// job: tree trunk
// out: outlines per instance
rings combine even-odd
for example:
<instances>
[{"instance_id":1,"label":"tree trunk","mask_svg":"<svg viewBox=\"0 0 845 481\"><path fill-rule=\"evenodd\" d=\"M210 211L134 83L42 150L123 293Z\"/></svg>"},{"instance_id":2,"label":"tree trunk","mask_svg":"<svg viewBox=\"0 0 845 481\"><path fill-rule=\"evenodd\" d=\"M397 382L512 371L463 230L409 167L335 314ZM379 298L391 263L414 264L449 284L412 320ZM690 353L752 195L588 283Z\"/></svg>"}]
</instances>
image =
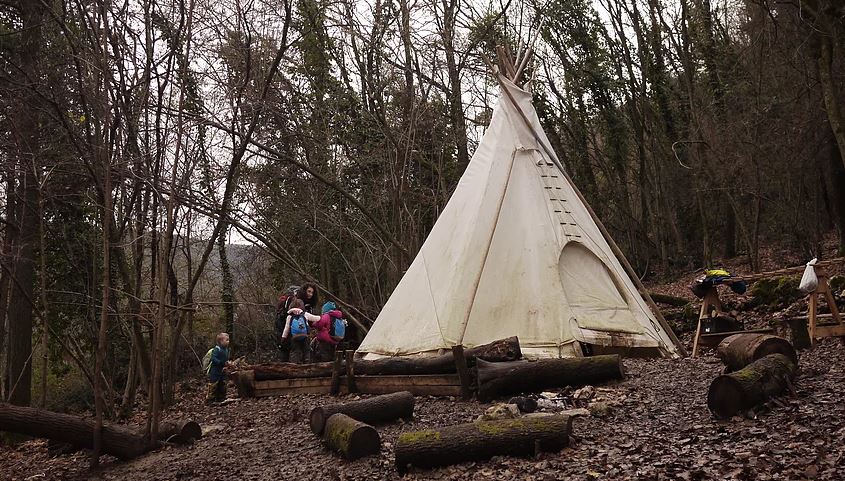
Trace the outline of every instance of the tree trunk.
<instances>
[{"instance_id":1,"label":"tree trunk","mask_svg":"<svg viewBox=\"0 0 845 481\"><path fill-rule=\"evenodd\" d=\"M445 53L446 62L449 85L448 97L449 101L449 112L456 149L457 157L458 175L462 174L468 165L470 159L468 151L467 131L463 108L464 102L462 96L462 90L460 72L456 56L454 41L455 28L457 12L456 0L443 0L442 4L444 9L443 14L441 35Z\"/></svg>"},{"instance_id":2,"label":"tree trunk","mask_svg":"<svg viewBox=\"0 0 845 481\"><path fill-rule=\"evenodd\" d=\"M788 357L797 366L798 359L794 348L788 341L779 337L766 334L741 333L727 337L717 346L717 355L726 366L726 373L739 370L759 359L770 354L779 353Z\"/></svg>"},{"instance_id":3,"label":"tree trunk","mask_svg":"<svg viewBox=\"0 0 845 481\"><path fill-rule=\"evenodd\" d=\"M546 359L535 361L521 361L494 363L478 361L477 365L478 387L478 401L487 402L500 395L537 391L548 388L575 385L593 384L616 379L623 379L624 373L621 358L618 354L578 358L556 359Z\"/></svg>"},{"instance_id":4,"label":"tree trunk","mask_svg":"<svg viewBox=\"0 0 845 481\"><path fill-rule=\"evenodd\" d=\"M395 450L395 465L400 474L406 472L409 466L425 468L450 465L462 462L487 460L495 456L504 455L528 457L534 455L538 451L557 452L568 444L572 421L568 415L554 415L540 418L523 418L480 422L457 425L436 429L403 433L398 439Z\"/></svg>"},{"instance_id":5,"label":"tree trunk","mask_svg":"<svg viewBox=\"0 0 845 481\"><path fill-rule=\"evenodd\" d=\"M414 398L410 392L398 392L390 394L382 395L342 404L333 404L314 408L310 414L310 425L312 432L318 436L322 434L327 421L332 415L340 413L367 424L375 424L392 421L399 418L411 420L413 416Z\"/></svg>"},{"instance_id":6,"label":"tree trunk","mask_svg":"<svg viewBox=\"0 0 845 481\"><path fill-rule=\"evenodd\" d=\"M796 375L797 367L788 357L781 354L770 354L752 363L738 371L717 377L710 385L707 396L708 407L713 414L720 418L728 418L762 403L784 391L790 384Z\"/></svg>"},{"instance_id":7,"label":"tree trunk","mask_svg":"<svg viewBox=\"0 0 845 481\"><path fill-rule=\"evenodd\" d=\"M12 123L14 144L12 154L19 177L17 193L18 202L16 243L13 247L14 262L12 266L11 289L7 313L9 325L8 337L7 392L8 400L15 405L29 405L31 400L31 372L33 300L35 276L35 267L34 253L39 222L37 209L38 203L38 185L36 174L40 152L40 120L43 103L31 83L39 79L38 58L43 42L41 29L43 13L43 7L39 2L25 1L19 3L21 16L20 43L17 55L20 91L13 101L15 115Z\"/></svg>"},{"instance_id":8,"label":"tree trunk","mask_svg":"<svg viewBox=\"0 0 845 481\"><path fill-rule=\"evenodd\" d=\"M67 442L76 446L92 449L93 445L95 422L75 416L31 408L14 406L10 404L0 403L0 431L6 431ZM102 453L113 455L121 459L131 459L139 456L147 450L147 444L143 435L125 427L112 425L102 425Z\"/></svg>"},{"instance_id":9,"label":"tree trunk","mask_svg":"<svg viewBox=\"0 0 845 481\"><path fill-rule=\"evenodd\" d=\"M227 249L227 236L229 229L228 223L224 223L224 225L217 240L218 244L218 252L222 277L221 296L221 301L223 305L225 328L230 337L231 342L235 343L234 327L234 297L233 278L228 260Z\"/></svg>"},{"instance_id":10,"label":"tree trunk","mask_svg":"<svg viewBox=\"0 0 845 481\"><path fill-rule=\"evenodd\" d=\"M821 34L819 41L819 55L818 59L819 75L827 117L844 165L845 165L845 120L840 109L841 103L839 85L834 76L833 69L833 61L839 53L839 46L835 26L830 26L831 34L827 35Z\"/></svg>"},{"instance_id":11,"label":"tree trunk","mask_svg":"<svg viewBox=\"0 0 845 481\"><path fill-rule=\"evenodd\" d=\"M346 459L353 460L379 453L381 446L379 434L373 427L340 413L331 416L326 422L323 436L323 440L329 448L342 454Z\"/></svg>"}]
</instances>

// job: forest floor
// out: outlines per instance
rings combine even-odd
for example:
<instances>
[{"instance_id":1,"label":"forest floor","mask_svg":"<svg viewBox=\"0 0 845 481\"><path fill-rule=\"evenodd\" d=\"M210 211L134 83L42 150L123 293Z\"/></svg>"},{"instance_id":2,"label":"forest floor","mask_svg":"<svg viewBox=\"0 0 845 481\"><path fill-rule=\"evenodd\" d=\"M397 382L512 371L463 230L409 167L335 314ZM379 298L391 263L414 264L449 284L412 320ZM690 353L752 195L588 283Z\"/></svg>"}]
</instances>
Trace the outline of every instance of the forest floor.
<instances>
[{"instance_id":1,"label":"forest floor","mask_svg":"<svg viewBox=\"0 0 845 481\"><path fill-rule=\"evenodd\" d=\"M611 408L600 417L586 416L575 419L571 445L558 453L545 453L534 459L501 458L431 470L414 471L400 479L393 464L393 445L401 432L472 421L492 405L443 398L417 397L413 422L390 424L378 427L383 443L381 454L349 463L326 451L308 427L307 416L313 406L337 401L333 397L312 395L238 400L219 406L204 406L199 380L179 393L179 402L166 413L172 417L189 417L201 423L205 436L192 445L167 447L128 463L104 456L101 469L89 472L86 453L50 457L46 441L34 440L12 447L0 446L0 479L27 480L229 480L233 479L258 480L474 479L543 481L561 479L594 481L631 479L670 480L738 479L743 480L841 480L845 474L845 346L839 339L827 339L800 355L796 393L767 404L753 416L720 421L713 418L705 405L708 385L723 369L711 349L696 359L625 359L626 380L599 386L594 401L605 401ZM693 274L653 289L691 297L685 289ZM761 323L772 314L750 312L746 318L746 327ZM686 331L681 338L689 347L692 335Z\"/></svg>"}]
</instances>

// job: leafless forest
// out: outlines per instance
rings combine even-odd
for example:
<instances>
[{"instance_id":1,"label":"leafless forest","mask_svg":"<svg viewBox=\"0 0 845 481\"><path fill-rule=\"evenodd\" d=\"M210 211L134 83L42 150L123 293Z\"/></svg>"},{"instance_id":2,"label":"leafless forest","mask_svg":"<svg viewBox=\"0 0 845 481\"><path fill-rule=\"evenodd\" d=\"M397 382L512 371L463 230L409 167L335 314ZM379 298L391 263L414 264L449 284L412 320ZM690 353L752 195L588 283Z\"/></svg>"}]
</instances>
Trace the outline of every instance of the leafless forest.
<instances>
[{"instance_id":1,"label":"leafless forest","mask_svg":"<svg viewBox=\"0 0 845 481\"><path fill-rule=\"evenodd\" d=\"M420 247L463 172L489 120L498 92L483 57L494 58L497 43L537 52L528 72L542 123L562 161L637 270L645 275L685 272L739 255L752 271L760 268L761 249L775 244L807 258L819 253L824 238L834 231L841 249L845 227L845 8L838 0L509 0L491 4L469 0L130 0L0 0L0 343L3 399L16 404L58 408L91 406L99 420L126 417L140 404L147 412L147 428L152 438L184 372L193 373L214 331L227 330L242 353L267 344L276 295L289 284L312 280L359 324L370 324Z\"/></svg>"}]
</instances>

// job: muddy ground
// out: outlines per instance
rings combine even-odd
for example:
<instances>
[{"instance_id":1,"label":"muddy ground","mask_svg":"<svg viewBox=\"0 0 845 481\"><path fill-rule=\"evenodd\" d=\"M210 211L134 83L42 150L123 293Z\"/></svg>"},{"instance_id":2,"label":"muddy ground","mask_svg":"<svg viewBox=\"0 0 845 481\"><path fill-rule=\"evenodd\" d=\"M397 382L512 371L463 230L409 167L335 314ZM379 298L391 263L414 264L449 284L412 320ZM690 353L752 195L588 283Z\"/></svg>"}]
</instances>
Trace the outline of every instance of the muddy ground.
<instances>
[{"instance_id":1,"label":"muddy ground","mask_svg":"<svg viewBox=\"0 0 845 481\"><path fill-rule=\"evenodd\" d=\"M661 360L625 359L627 380L602 386L597 395L614 407L605 417L580 417L574 423L572 445L559 453L543 454L537 459L502 458L432 470L411 472L404 479L604 480L641 479L690 480L715 479L772 480L845 479L845 347L837 340L829 339L800 356L800 374L796 384L797 397L787 396L764 407L755 419L741 418L723 421L713 420L705 404L707 386L723 367L711 353L697 359ZM331 397L310 395L242 400L215 407L204 407L199 390L188 390L169 414L188 415L201 422L207 435L190 447L167 447L128 463L104 457L104 466L95 472L88 471L86 453L49 457L45 441L28 441L14 448L0 447L0 478L19 480L85 479L112 480L331 480L400 479L393 465L393 443L402 431L471 421L491 405L425 397L417 398L414 422L378 427L384 444L380 455L348 463L326 451L307 426L307 414L312 406L333 401Z\"/></svg>"}]
</instances>

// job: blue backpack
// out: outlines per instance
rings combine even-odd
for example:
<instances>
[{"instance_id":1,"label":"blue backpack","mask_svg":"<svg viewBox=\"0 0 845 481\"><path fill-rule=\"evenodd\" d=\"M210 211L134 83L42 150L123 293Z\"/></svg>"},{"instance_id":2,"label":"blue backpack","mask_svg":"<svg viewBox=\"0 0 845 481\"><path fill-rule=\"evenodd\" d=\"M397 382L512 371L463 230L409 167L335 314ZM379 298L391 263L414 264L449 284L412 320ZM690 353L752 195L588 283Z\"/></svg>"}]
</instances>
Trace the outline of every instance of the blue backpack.
<instances>
[{"instance_id":1,"label":"blue backpack","mask_svg":"<svg viewBox=\"0 0 845 481\"><path fill-rule=\"evenodd\" d=\"M345 337L346 321L340 318L334 318L331 325L330 332L330 336L336 340L341 341Z\"/></svg>"},{"instance_id":2,"label":"blue backpack","mask_svg":"<svg viewBox=\"0 0 845 481\"><path fill-rule=\"evenodd\" d=\"M292 316L291 320L290 333L292 339L298 339L303 337L307 337L308 333L308 327L307 322L303 314L296 316Z\"/></svg>"}]
</instances>

